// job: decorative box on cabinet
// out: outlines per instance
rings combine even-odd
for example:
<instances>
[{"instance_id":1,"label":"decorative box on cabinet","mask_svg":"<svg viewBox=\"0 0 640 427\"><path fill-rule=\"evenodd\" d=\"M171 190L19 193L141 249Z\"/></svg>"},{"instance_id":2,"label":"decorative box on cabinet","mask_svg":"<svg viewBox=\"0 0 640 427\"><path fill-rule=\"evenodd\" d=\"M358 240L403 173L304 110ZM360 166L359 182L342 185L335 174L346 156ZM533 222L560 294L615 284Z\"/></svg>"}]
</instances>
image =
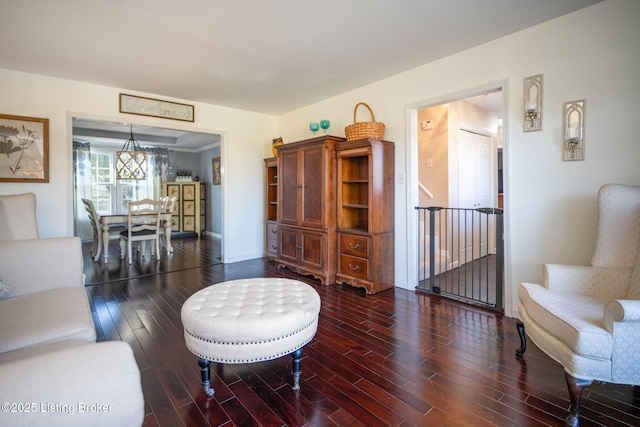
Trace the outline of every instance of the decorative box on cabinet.
<instances>
[{"instance_id":1,"label":"decorative box on cabinet","mask_svg":"<svg viewBox=\"0 0 640 427\"><path fill-rule=\"evenodd\" d=\"M277 158L270 158L264 159L266 176L266 203L265 210L266 224L265 228L266 234L266 246L265 255L268 260L273 260L277 257L278 249L278 228L277 224L278 188Z\"/></svg>"},{"instance_id":2,"label":"decorative box on cabinet","mask_svg":"<svg viewBox=\"0 0 640 427\"><path fill-rule=\"evenodd\" d=\"M166 182L162 184L162 196L177 197L176 205L175 205L172 218L172 231L177 232L195 232L198 236L205 231L206 221L206 183L202 182Z\"/></svg>"},{"instance_id":3,"label":"decorative box on cabinet","mask_svg":"<svg viewBox=\"0 0 640 427\"><path fill-rule=\"evenodd\" d=\"M394 286L394 160L395 157L393 142L368 139L340 142L335 146L337 159L337 212L338 256L336 282L364 288L368 294L372 294Z\"/></svg>"},{"instance_id":4,"label":"decorative box on cabinet","mask_svg":"<svg viewBox=\"0 0 640 427\"><path fill-rule=\"evenodd\" d=\"M278 238L278 252L276 261L279 267L286 267L300 274L311 275L325 284L335 283L336 262L335 195L335 144L345 140L334 136L323 136L315 138L277 146L278 190L277 216Z\"/></svg>"}]
</instances>

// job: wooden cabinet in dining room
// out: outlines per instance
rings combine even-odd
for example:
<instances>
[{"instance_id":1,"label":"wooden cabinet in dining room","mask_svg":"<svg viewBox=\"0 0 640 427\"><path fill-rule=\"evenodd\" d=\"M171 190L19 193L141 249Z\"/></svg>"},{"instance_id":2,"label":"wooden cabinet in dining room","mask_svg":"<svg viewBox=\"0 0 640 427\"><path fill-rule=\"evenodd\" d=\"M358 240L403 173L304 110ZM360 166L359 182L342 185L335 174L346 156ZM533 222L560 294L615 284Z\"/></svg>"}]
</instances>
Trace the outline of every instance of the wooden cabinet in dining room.
<instances>
[{"instance_id":1,"label":"wooden cabinet in dining room","mask_svg":"<svg viewBox=\"0 0 640 427\"><path fill-rule=\"evenodd\" d=\"M277 167L278 171L278 201L277 205L278 251L276 261L279 267L286 267L298 273L313 276L325 284L335 283L336 261L335 251L336 245L335 180L335 145L345 139L329 135L286 144L278 147Z\"/></svg>"},{"instance_id":2,"label":"wooden cabinet in dining room","mask_svg":"<svg viewBox=\"0 0 640 427\"><path fill-rule=\"evenodd\" d=\"M177 198L172 217L172 230L175 232L194 232L199 236L205 231L206 225L206 183L202 182L164 182L162 185L162 195Z\"/></svg>"},{"instance_id":3,"label":"wooden cabinet in dining room","mask_svg":"<svg viewBox=\"0 0 640 427\"><path fill-rule=\"evenodd\" d=\"M347 141L336 144L337 170L337 214L338 256L336 282L364 288L370 294L394 287L394 161L395 155L393 142L361 138L361 140Z\"/></svg>"}]
</instances>

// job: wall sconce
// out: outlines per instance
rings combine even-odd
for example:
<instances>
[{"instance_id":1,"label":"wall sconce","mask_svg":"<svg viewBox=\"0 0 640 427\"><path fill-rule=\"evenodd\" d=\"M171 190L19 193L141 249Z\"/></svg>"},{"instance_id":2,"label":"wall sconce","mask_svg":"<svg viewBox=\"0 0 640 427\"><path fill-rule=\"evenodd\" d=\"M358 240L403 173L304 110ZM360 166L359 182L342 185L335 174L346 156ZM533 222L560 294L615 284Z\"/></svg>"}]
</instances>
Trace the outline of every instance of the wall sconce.
<instances>
[{"instance_id":1,"label":"wall sconce","mask_svg":"<svg viewBox=\"0 0 640 427\"><path fill-rule=\"evenodd\" d=\"M131 125L130 138L125 143L121 151L116 152L117 156L116 169L117 179L124 180L145 180L146 178L145 168L146 154L141 148L138 142L134 139Z\"/></svg>"},{"instance_id":2,"label":"wall sconce","mask_svg":"<svg viewBox=\"0 0 640 427\"><path fill-rule=\"evenodd\" d=\"M585 118L586 100L581 100L566 102L563 105L563 128L564 132L563 151L563 161L584 160L585 124Z\"/></svg>"},{"instance_id":3,"label":"wall sconce","mask_svg":"<svg viewBox=\"0 0 640 427\"><path fill-rule=\"evenodd\" d=\"M524 131L526 132L542 130L542 106L543 84L543 75L541 74L524 78Z\"/></svg>"}]
</instances>

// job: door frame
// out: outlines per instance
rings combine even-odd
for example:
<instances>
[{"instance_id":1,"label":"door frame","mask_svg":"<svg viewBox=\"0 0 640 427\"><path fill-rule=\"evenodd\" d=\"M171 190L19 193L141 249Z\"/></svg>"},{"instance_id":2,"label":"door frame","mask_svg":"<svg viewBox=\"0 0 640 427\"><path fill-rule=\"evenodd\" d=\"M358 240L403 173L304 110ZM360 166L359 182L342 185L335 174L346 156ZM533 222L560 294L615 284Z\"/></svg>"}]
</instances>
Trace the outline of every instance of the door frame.
<instances>
[{"instance_id":1,"label":"door frame","mask_svg":"<svg viewBox=\"0 0 640 427\"><path fill-rule=\"evenodd\" d=\"M228 221L226 219L227 212L225 208L228 204L227 199L227 181L225 175L227 157L227 132L208 128L194 127L187 126L177 122L170 125L155 119L149 119L141 116L126 120L126 122L134 125L191 132L203 133L220 136L221 177L221 232L220 239L221 263L226 263L225 254L229 251L225 250L229 240L224 237L228 235L227 228ZM71 159L70 164L73 165L73 138L74 118L101 121L107 123L124 123L123 117L118 117L70 110L66 112L66 125L68 141L66 148L65 158ZM74 205L75 193L73 179L73 168L70 167L66 177L67 183L67 187L71 189L67 196L66 202L70 213L74 213ZM74 225L74 215L70 215L67 221L67 228L73 235ZM208 200L207 211L211 210L211 206L212 200ZM209 189L206 194L211 194Z\"/></svg>"},{"instance_id":2,"label":"door frame","mask_svg":"<svg viewBox=\"0 0 640 427\"><path fill-rule=\"evenodd\" d=\"M509 196L510 192L509 167L509 110L508 106L509 94L509 82L507 78L435 97L422 100L405 106L406 121L405 125L407 148L405 152L406 172L407 177L406 196L408 202L406 212L406 257L404 261L407 274L407 285L411 290L418 281L418 222L415 207L419 205L418 172L418 111L423 109L466 99L501 90L503 94L503 163L504 217L504 303L505 313L513 312L512 301L513 291L511 265L510 222Z\"/></svg>"}]
</instances>

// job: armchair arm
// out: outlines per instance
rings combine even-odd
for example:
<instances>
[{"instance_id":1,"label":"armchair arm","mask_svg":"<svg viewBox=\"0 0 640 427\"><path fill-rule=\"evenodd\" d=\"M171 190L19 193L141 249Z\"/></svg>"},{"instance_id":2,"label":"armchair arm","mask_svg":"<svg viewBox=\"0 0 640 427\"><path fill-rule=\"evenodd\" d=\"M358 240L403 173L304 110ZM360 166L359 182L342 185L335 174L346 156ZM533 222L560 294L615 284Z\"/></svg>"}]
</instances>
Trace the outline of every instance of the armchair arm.
<instances>
[{"instance_id":1,"label":"armchair arm","mask_svg":"<svg viewBox=\"0 0 640 427\"><path fill-rule=\"evenodd\" d=\"M640 334L640 300L612 300L606 304L604 314L604 326L611 334L613 347L612 358L612 381L620 383L635 384L640 384L640 370L637 368L640 363L640 341L637 339Z\"/></svg>"},{"instance_id":2,"label":"armchair arm","mask_svg":"<svg viewBox=\"0 0 640 427\"><path fill-rule=\"evenodd\" d=\"M586 266L578 266L554 264L546 264L543 266L544 286L551 290L596 297L623 298L627 295L627 290L632 272L630 268L605 268Z\"/></svg>"},{"instance_id":3,"label":"armchair arm","mask_svg":"<svg viewBox=\"0 0 640 427\"><path fill-rule=\"evenodd\" d=\"M64 287L83 286L83 265L82 244L79 237L57 237L21 240L0 240L0 280L12 289L9 297L19 296L36 292Z\"/></svg>"},{"instance_id":4,"label":"armchair arm","mask_svg":"<svg viewBox=\"0 0 640 427\"><path fill-rule=\"evenodd\" d=\"M613 300L606 303L604 315L604 322L605 326L609 332L613 332L614 324L616 322L636 322L638 323L637 327L640 334L640 300Z\"/></svg>"}]
</instances>

